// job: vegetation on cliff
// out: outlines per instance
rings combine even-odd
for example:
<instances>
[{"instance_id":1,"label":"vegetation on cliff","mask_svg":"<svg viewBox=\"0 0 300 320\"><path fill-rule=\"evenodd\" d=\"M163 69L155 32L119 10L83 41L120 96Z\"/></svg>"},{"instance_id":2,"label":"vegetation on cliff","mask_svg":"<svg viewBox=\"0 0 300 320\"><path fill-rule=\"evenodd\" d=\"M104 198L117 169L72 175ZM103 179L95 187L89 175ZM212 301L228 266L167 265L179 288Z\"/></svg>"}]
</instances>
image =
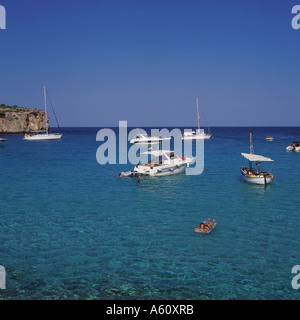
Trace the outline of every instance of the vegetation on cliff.
<instances>
[{"instance_id":1,"label":"vegetation on cliff","mask_svg":"<svg viewBox=\"0 0 300 320\"><path fill-rule=\"evenodd\" d=\"M0 106L0 133L20 133L41 130L45 130L45 112L36 108L25 108L14 105L15 106L9 106L2 103ZM49 119L47 116L47 123Z\"/></svg>"}]
</instances>

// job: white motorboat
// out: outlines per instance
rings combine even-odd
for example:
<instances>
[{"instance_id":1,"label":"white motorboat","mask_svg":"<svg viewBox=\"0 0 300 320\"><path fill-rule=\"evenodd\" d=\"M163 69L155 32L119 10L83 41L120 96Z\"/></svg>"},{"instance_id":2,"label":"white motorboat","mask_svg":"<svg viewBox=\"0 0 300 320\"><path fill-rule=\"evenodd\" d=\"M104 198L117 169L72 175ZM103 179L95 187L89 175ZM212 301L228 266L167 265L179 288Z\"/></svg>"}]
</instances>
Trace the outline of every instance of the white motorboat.
<instances>
[{"instance_id":1,"label":"white motorboat","mask_svg":"<svg viewBox=\"0 0 300 320\"><path fill-rule=\"evenodd\" d=\"M206 140L210 139L212 135L207 133L202 132L199 130L195 130L197 131L184 132L183 136L182 137L183 140Z\"/></svg>"},{"instance_id":2,"label":"white motorboat","mask_svg":"<svg viewBox=\"0 0 300 320\"><path fill-rule=\"evenodd\" d=\"M180 157L176 155L173 151L165 150L156 150L154 151L148 151L140 154L143 155L147 155L151 156L151 160L145 164L138 164L135 166L133 171L125 172L121 172L119 176L136 176L140 175L155 176L163 176L176 174L184 172L187 167L193 162L193 158Z\"/></svg>"},{"instance_id":3,"label":"white motorboat","mask_svg":"<svg viewBox=\"0 0 300 320\"><path fill-rule=\"evenodd\" d=\"M25 134L23 140L31 141L50 140L60 140L62 136L62 134L58 133L49 133L48 125L47 108L47 96L46 87L44 87L44 92L45 112L45 128L47 128L43 131L37 131Z\"/></svg>"},{"instance_id":4,"label":"white motorboat","mask_svg":"<svg viewBox=\"0 0 300 320\"><path fill-rule=\"evenodd\" d=\"M271 142L275 139L274 138L270 136L267 136L266 139L266 141Z\"/></svg>"},{"instance_id":5,"label":"white motorboat","mask_svg":"<svg viewBox=\"0 0 300 320\"><path fill-rule=\"evenodd\" d=\"M144 134L138 133L130 142L130 144L157 144L163 141L167 140L171 140L171 138L170 137L166 137L150 136Z\"/></svg>"},{"instance_id":6,"label":"white motorboat","mask_svg":"<svg viewBox=\"0 0 300 320\"><path fill-rule=\"evenodd\" d=\"M209 133L206 133L202 130L201 132L200 127L200 117L199 112L198 97L196 98L197 110L198 128L196 131L190 131L184 132L183 136L182 137L183 140L206 140L210 139L212 135L209 129Z\"/></svg>"},{"instance_id":7,"label":"white motorboat","mask_svg":"<svg viewBox=\"0 0 300 320\"><path fill-rule=\"evenodd\" d=\"M286 149L288 151L296 152L300 152L300 141L293 141L290 147L289 145Z\"/></svg>"},{"instance_id":8,"label":"white motorboat","mask_svg":"<svg viewBox=\"0 0 300 320\"><path fill-rule=\"evenodd\" d=\"M241 172L243 177L246 182L254 184L265 185L269 184L273 181L274 177L270 172L261 171L260 166L262 161L263 162L273 162L273 160L269 158L260 155L256 155L252 153L253 148L252 141L252 134L250 131L250 154L242 153L242 157L243 155L249 162L249 168L245 167L240 169ZM253 168L253 162L255 162L257 166L257 168Z\"/></svg>"},{"instance_id":9,"label":"white motorboat","mask_svg":"<svg viewBox=\"0 0 300 320\"><path fill-rule=\"evenodd\" d=\"M44 140L60 140L60 139L62 136L62 134L56 133L44 133L44 131L37 131L29 134L25 134L23 140L33 141Z\"/></svg>"},{"instance_id":10,"label":"white motorboat","mask_svg":"<svg viewBox=\"0 0 300 320\"><path fill-rule=\"evenodd\" d=\"M1 138L0 139L0 144L6 141L7 141L7 139Z\"/></svg>"}]
</instances>

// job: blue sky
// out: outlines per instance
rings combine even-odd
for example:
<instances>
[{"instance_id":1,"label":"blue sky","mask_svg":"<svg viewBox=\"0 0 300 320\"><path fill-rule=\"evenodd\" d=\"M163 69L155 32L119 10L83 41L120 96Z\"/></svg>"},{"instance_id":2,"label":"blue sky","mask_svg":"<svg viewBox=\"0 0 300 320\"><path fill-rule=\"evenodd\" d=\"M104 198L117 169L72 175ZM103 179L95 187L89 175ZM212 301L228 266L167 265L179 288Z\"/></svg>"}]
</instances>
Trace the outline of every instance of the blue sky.
<instances>
[{"instance_id":1,"label":"blue sky","mask_svg":"<svg viewBox=\"0 0 300 320\"><path fill-rule=\"evenodd\" d=\"M47 87L61 126L117 126L119 120L127 120L129 126L197 126L195 97L199 96L199 103L210 126L298 126L300 117L300 79L299 75L300 51L300 31L291 28L292 7L300 1L274 0L247 1L243 0L138 0L59 0L0 0L0 5L5 6L7 14L7 30L0 30L0 103L43 108L43 85ZM56 124L52 115L51 124Z\"/></svg>"}]
</instances>

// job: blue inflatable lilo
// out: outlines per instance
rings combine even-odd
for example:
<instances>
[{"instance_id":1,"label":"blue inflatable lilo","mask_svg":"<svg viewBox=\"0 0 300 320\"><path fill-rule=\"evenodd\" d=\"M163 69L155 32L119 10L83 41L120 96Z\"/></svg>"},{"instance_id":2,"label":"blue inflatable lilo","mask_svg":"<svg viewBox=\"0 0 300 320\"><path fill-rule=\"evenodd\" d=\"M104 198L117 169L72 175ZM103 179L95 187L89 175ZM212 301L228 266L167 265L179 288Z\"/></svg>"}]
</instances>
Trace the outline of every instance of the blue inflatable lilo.
<instances>
[{"instance_id":1,"label":"blue inflatable lilo","mask_svg":"<svg viewBox=\"0 0 300 320\"><path fill-rule=\"evenodd\" d=\"M199 227L195 228L195 232L205 234L209 234L215 227L217 223L216 224L216 220L214 220L210 223L209 224L210 219L206 220L208 221L202 221L204 222L200 223Z\"/></svg>"}]
</instances>

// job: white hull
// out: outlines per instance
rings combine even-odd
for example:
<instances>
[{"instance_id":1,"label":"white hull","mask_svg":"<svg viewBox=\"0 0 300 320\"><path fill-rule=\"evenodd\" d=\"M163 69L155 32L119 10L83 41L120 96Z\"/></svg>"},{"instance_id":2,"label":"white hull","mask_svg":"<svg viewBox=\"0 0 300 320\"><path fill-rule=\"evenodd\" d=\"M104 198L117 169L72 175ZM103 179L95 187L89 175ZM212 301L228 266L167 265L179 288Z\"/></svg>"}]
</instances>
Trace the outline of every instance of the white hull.
<instances>
[{"instance_id":1,"label":"white hull","mask_svg":"<svg viewBox=\"0 0 300 320\"><path fill-rule=\"evenodd\" d=\"M275 139L273 138L266 138L266 141L271 142Z\"/></svg>"},{"instance_id":2,"label":"white hull","mask_svg":"<svg viewBox=\"0 0 300 320\"><path fill-rule=\"evenodd\" d=\"M137 172L138 174L152 176L165 176L169 175L178 174L184 172L187 166L187 162L182 164L174 165L163 165L155 167L153 167L142 165L138 165L134 168L134 172Z\"/></svg>"},{"instance_id":3,"label":"white hull","mask_svg":"<svg viewBox=\"0 0 300 320\"><path fill-rule=\"evenodd\" d=\"M206 140L210 139L212 135L210 134L202 134L198 135L194 134L196 135L187 135L182 137L182 140Z\"/></svg>"},{"instance_id":4,"label":"white hull","mask_svg":"<svg viewBox=\"0 0 300 320\"><path fill-rule=\"evenodd\" d=\"M28 135L23 138L23 140L32 141L50 140L60 140L62 136L62 134L37 134L35 135Z\"/></svg>"},{"instance_id":5,"label":"white hull","mask_svg":"<svg viewBox=\"0 0 300 320\"><path fill-rule=\"evenodd\" d=\"M300 147L296 147L288 146L286 149L287 151L300 152Z\"/></svg>"},{"instance_id":6,"label":"white hull","mask_svg":"<svg viewBox=\"0 0 300 320\"><path fill-rule=\"evenodd\" d=\"M163 141L167 140L171 140L171 138L154 138L148 137L150 138L144 138L146 139L140 138L136 138L131 140L130 143L131 144L148 144L146 145L151 144L149 145L153 144L157 144Z\"/></svg>"},{"instance_id":7,"label":"white hull","mask_svg":"<svg viewBox=\"0 0 300 320\"><path fill-rule=\"evenodd\" d=\"M272 177L266 177L266 178L262 175L260 176L250 177L246 175L243 171L242 169L241 172L244 179L244 181L249 182L247 183L262 185L270 184L272 181L273 180Z\"/></svg>"},{"instance_id":8,"label":"white hull","mask_svg":"<svg viewBox=\"0 0 300 320\"><path fill-rule=\"evenodd\" d=\"M244 180L249 183L261 185L270 184L272 182L272 178L268 177L266 177L266 182L265 179L262 175L262 177L247 177L243 175Z\"/></svg>"}]
</instances>

